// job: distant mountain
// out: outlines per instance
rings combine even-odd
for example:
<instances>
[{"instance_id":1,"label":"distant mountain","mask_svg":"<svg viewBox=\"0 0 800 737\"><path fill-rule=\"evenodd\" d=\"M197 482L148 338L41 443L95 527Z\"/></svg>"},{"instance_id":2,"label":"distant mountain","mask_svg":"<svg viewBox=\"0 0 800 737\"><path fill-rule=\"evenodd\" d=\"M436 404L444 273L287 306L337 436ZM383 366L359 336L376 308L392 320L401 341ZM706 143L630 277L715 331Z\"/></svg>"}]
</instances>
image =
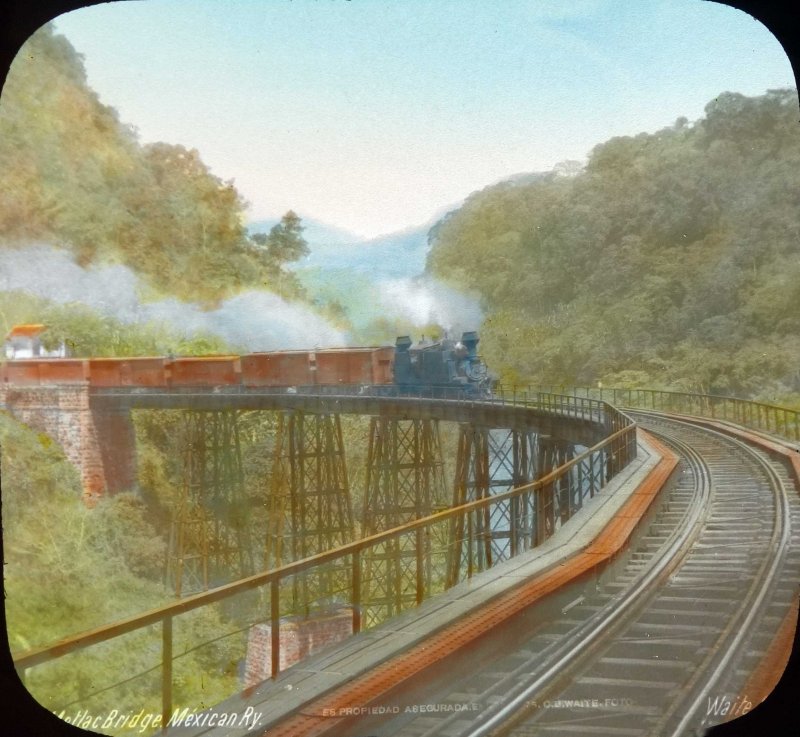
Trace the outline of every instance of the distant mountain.
<instances>
[{"instance_id":1,"label":"distant mountain","mask_svg":"<svg viewBox=\"0 0 800 737\"><path fill-rule=\"evenodd\" d=\"M358 236L343 229L333 226L312 218L300 215L304 229L304 236L309 243L313 243L324 249L333 246L350 244L364 240ZM275 218L256 221L248 225L248 232L253 233L269 233L272 227L280 222L280 218Z\"/></svg>"},{"instance_id":2,"label":"distant mountain","mask_svg":"<svg viewBox=\"0 0 800 737\"><path fill-rule=\"evenodd\" d=\"M331 272L330 277L336 278L345 272L354 272L372 279L401 278L411 278L419 275L424 271L427 254L429 250L428 232L446 216L457 211L464 203L459 202L440 209L428 223L371 239L366 239L311 217L301 216L304 229L304 236L312 253L306 258L292 267L301 277L307 272L315 272L314 282L318 280L320 274ZM516 187L549 180L561 176L575 176L583 170L583 164L575 161L564 161L548 171L518 173L504 178L485 189L490 189L503 184ZM267 233L280 219L270 219L252 222L247 228L251 233L262 232Z\"/></svg>"},{"instance_id":3,"label":"distant mountain","mask_svg":"<svg viewBox=\"0 0 800 737\"><path fill-rule=\"evenodd\" d=\"M340 252L335 255L331 265L345 266L360 272L382 277L412 277L424 271L426 256L429 248L427 236L430 226L426 225L355 244L347 253Z\"/></svg>"},{"instance_id":4,"label":"distant mountain","mask_svg":"<svg viewBox=\"0 0 800 737\"><path fill-rule=\"evenodd\" d=\"M311 254L293 267L296 272L309 270L324 271L353 271L369 277L380 278L391 277L395 278L415 276L423 271L428 248L427 235L432 223L372 239L365 239L341 229L311 218L301 216L304 229L303 235L309 245ZM263 232L267 234L279 219L252 222L247 229L252 233Z\"/></svg>"}]
</instances>

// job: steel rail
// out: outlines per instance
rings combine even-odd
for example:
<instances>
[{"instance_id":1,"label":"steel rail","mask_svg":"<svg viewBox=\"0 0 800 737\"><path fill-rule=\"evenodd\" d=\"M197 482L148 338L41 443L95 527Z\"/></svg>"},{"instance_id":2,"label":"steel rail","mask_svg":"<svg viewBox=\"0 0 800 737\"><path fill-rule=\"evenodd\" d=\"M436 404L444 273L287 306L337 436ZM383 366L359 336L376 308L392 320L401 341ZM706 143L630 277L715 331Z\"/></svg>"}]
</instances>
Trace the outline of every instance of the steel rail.
<instances>
[{"instance_id":1,"label":"steel rail","mask_svg":"<svg viewBox=\"0 0 800 737\"><path fill-rule=\"evenodd\" d=\"M768 478L775 502L775 520L768 548L775 554L765 556L754 578L754 584L742 600L737 611L721 634L719 640L720 645L728 639L725 649L711 649L704 662L695 672L687 688L694 688L700 679L705 676L704 684L696 689L696 695L687 707L684 703L675 703L671 710L662 717L659 727L665 727L666 723L680 707L684 715L668 734L677 737L682 734L695 717L703 701L719 681L732 659L740 653L744 640L749 634L769 591L773 587L785 558L791 534L790 516L786 491L781 480L772 466L745 443L724 433L706 428L707 433L723 438L737 447L759 466ZM641 412L637 414L660 416L652 412ZM692 424L684 421L671 420L680 424Z\"/></svg>"},{"instance_id":2,"label":"steel rail","mask_svg":"<svg viewBox=\"0 0 800 737\"><path fill-rule=\"evenodd\" d=\"M666 734L673 737L685 734L688 726L697 719L697 712L735 657L740 654L744 642L750 635L754 623L770 589L774 586L787 550L790 534L788 504L785 488L771 465L746 444L724 433L702 428L704 432L723 440L744 453L763 470L776 500L774 521L768 549L777 554L764 556L753 578L753 583L717 639L717 645L711 649L680 692L686 696L673 700L653 729L652 734ZM518 723L527 717L527 711L524 707L533 695L546 690L547 677L564 676L563 668L581 669L577 662L599 635L589 631L588 639L573 644L571 638L564 656L512 701L502 706L493 717L472 730L462 733L464 737L477 737L496 736L510 733ZM636 414L654 415L671 423L695 427L691 422L678 421L653 412L641 412ZM645 592L641 579L629 592L637 591ZM600 618L596 615L582 625L578 632L589 628L589 623ZM683 715L675 725L669 726L679 709ZM689 448L683 443L672 443L678 446L683 445L682 453ZM598 615L608 610L614 604L613 600ZM645 577L652 581L655 577L649 574ZM601 630L608 629L603 621ZM612 609L612 618L618 613Z\"/></svg>"},{"instance_id":3,"label":"steel rail","mask_svg":"<svg viewBox=\"0 0 800 737\"><path fill-rule=\"evenodd\" d=\"M529 669L531 664L537 665L538 673L534 681L526 683L522 690L512 689L513 697L494 708L490 717L463 734L463 737L484 737L504 734L511 723L517 723L526 713L525 706L535 694L543 690L555 679L563 677L565 669L574 668L576 661L583 659L600 638L618 630L630 616L631 609L640 603L640 597L653 587L656 581L668 575L680 564L698 533L707 513L711 492L711 480L707 465L699 454L686 444L655 432L689 459L696 478L695 491L696 503L689 506L682 522L677 525L655 558L652 565L643 571L629 589L615 597L562 641L556 644L544 670L539 665L542 653L538 653L519 667L519 672L508 675L506 681L512 681L521 673ZM424 737L436 735L437 729L425 733ZM504 693L501 686L496 692Z\"/></svg>"}]
</instances>

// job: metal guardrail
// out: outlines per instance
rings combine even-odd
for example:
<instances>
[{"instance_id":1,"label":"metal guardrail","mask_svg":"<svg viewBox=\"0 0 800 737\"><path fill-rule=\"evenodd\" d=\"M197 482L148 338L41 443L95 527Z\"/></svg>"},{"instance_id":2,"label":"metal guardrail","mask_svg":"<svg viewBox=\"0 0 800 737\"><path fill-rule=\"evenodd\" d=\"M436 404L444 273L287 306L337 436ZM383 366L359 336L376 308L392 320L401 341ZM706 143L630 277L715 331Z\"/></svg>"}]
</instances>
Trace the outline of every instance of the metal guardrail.
<instances>
[{"instance_id":1,"label":"metal guardrail","mask_svg":"<svg viewBox=\"0 0 800 737\"><path fill-rule=\"evenodd\" d=\"M655 410L690 415L732 422L756 430L776 435L791 441L800 441L800 410L733 397L702 394L665 390L615 388L611 387L558 387L558 391L569 396L609 401L614 406Z\"/></svg>"},{"instance_id":2,"label":"metal guardrail","mask_svg":"<svg viewBox=\"0 0 800 737\"><path fill-rule=\"evenodd\" d=\"M490 401L521 405L596 422L601 419L609 432L606 438L536 481L487 498L467 503L356 541L332 550L236 581L117 622L77 634L48 645L13 654L15 665L24 677L26 670L63 656L153 625L161 625L162 726L168 725L173 703L173 662L177 657L173 650L173 625L177 616L256 589L268 591L271 632L271 671L274 678L279 671L281 617L291 612L282 612L281 592L301 575L335 564L348 566L352 575L334 605L352 608L352 628L354 633L362 630L364 576L362 567L366 556L380 546L390 543L415 546L420 561L425 542L443 531L449 547L437 554L448 558L447 568L458 572L457 580L470 577L477 572L539 545L551 536L605 486L610 479L636 457L636 423L608 403L590 398L522 391L517 394L501 391L498 397ZM447 588L445 576L426 581L422 565L418 564L416 574L416 604ZM516 523L507 530L505 551L492 551L492 520L505 515L514 506Z\"/></svg>"}]
</instances>

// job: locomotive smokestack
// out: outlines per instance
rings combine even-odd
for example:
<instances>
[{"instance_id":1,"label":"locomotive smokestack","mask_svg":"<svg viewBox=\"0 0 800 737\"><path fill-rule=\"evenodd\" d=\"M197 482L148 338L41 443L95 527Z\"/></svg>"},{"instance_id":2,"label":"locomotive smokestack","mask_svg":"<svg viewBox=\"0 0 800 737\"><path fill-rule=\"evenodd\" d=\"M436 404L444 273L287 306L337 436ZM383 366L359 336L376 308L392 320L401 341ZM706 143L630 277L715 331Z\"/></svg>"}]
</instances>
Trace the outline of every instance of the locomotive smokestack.
<instances>
[{"instance_id":1,"label":"locomotive smokestack","mask_svg":"<svg viewBox=\"0 0 800 737\"><path fill-rule=\"evenodd\" d=\"M476 331L463 332L461 341L467 349L470 356L475 356L477 352L477 345L480 340Z\"/></svg>"},{"instance_id":2,"label":"locomotive smokestack","mask_svg":"<svg viewBox=\"0 0 800 737\"><path fill-rule=\"evenodd\" d=\"M396 340L396 352L407 352L412 344L412 339L408 336L399 336Z\"/></svg>"}]
</instances>

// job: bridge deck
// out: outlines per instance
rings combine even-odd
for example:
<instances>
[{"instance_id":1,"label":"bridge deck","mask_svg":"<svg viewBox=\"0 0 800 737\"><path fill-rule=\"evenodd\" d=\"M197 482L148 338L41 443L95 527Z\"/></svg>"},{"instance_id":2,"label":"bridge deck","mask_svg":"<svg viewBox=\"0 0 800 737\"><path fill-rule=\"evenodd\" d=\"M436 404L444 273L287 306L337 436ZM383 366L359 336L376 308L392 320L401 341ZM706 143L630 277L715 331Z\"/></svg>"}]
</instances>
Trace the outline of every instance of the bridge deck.
<instances>
[{"instance_id":1,"label":"bridge deck","mask_svg":"<svg viewBox=\"0 0 800 737\"><path fill-rule=\"evenodd\" d=\"M181 389L131 388L93 388L90 393L91 406L106 410L159 409L181 409L210 411L233 410L294 410L389 417L400 419L434 419L495 427L526 429L590 446L599 441L607 430L604 424L606 418L598 403L584 407L569 405L569 397L566 405L538 406L533 400L530 404L508 402L501 398L466 399L440 398L418 395L362 396L338 387L329 387L327 391L288 393L285 389L196 387Z\"/></svg>"},{"instance_id":2,"label":"bridge deck","mask_svg":"<svg viewBox=\"0 0 800 737\"><path fill-rule=\"evenodd\" d=\"M638 458L609 483L602 493L589 501L582 512L568 521L556 535L537 548L483 572L382 625L361 633L306 660L282 673L276 680L266 681L252 690L228 699L210 710L202 726L169 727L166 734L185 737L221 737L230 733L229 728L209 726L211 714L251 714L257 721L256 727L241 731L243 735L260 735L305 705L390 661L422 643L431 643L437 634L459 619L505 605L504 595L556 573L562 586L570 576L577 577L591 569L591 565L580 568L564 564L583 552L595 557L593 563L598 565L618 551L613 546L593 545L613 521L616 543L621 546L647 509L673 465L664 464L659 448L640 437ZM535 596L540 597L554 590L542 584ZM322 720L322 708L312 712Z\"/></svg>"}]
</instances>

